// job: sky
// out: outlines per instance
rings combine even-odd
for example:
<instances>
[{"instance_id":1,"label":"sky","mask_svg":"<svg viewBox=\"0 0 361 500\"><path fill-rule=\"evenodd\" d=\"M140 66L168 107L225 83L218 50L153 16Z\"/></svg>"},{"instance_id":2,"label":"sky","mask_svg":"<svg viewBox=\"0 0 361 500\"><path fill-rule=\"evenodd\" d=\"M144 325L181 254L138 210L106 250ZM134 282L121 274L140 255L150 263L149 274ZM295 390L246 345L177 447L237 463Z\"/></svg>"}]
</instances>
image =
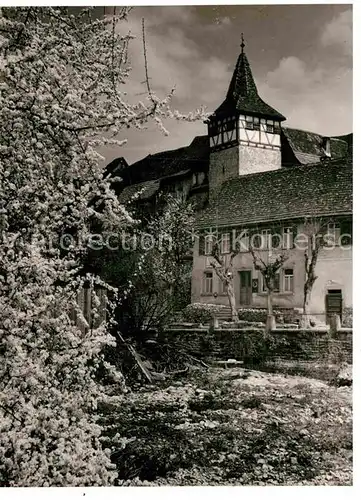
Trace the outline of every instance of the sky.
<instances>
[{"instance_id":1,"label":"sky","mask_svg":"<svg viewBox=\"0 0 361 500\"><path fill-rule=\"evenodd\" d=\"M312 5L263 5L134 7L127 22L119 29L130 31L135 37L130 46L130 60L132 69L126 89L131 99L141 100L145 98L143 43L141 33L142 17L145 21L148 67L152 90L161 98L166 96L175 85L175 91L172 106L182 112L188 112L205 105L207 112L212 112L224 99L240 50L240 36L243 31L246 45L245 49L261 98L288 118L283 125L311 131L327 136L346 134L352 132L352 7L348 5ZM127 129L126 134L127 143L122 147L108 147L101 151L107 163L121 155L130 163L154 153L188 145L196 135L206 135L206 125L201 121L191 123L171 120L165 123L169 135L165 136L154 123L150 123L147 129L142 131Z\"/></svg>"}]
</instances>

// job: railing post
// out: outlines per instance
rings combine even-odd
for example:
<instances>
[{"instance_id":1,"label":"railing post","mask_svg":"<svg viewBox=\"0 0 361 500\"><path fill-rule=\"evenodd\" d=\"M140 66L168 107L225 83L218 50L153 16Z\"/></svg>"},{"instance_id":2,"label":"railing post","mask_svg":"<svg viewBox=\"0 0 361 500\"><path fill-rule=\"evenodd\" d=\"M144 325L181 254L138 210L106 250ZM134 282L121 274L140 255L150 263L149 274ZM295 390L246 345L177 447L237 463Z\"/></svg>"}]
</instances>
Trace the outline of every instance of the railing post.
<instances>
[{"instance_id":1,"label":"railing post","mask_svg":"<svg viewBox=\"0 0 361 500\"><path fill-rule=\"evenodd\" d=\"M273 314L269 314L267 315L266 324L266 331L269 332L270 332L276 329L276 322L275 317Z\"/></svg>"},{"instance_id":2,"label":"railing post","mask_svg":"<svg viewBox=\"0 0 361 500\"><path fill-rule=\"evenodd\" d=\"M341 326L341 322L340 317L339 315L335 313L336 314L332 314L330 318L330 336L333 337L337 336L337 332L340 330Z\"/></svg>"},{"instance_id":3,"label":"railing post","mask_svg":"<svg viewBox=\"0 0 361 500\"><path fill-rule=\"evenodd\" d=\"M219 328L219 321L217 317L212 317L210 324L210 329L213 330L214 330Z\"/></svg>"}]
</instances>

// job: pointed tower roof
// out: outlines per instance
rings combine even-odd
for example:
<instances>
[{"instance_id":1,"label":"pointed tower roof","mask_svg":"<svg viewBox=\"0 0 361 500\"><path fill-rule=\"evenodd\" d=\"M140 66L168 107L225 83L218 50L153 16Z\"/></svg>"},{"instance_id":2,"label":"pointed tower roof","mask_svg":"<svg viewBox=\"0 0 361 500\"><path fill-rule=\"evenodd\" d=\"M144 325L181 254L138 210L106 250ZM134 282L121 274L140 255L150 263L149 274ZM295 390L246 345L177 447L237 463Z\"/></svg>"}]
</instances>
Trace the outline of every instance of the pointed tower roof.
<instances>
[{"instance_id":1,"label":"pointed tower roof","mask_svg":"<svg viewBox=\"0 0 361 500\"><path fill-rule=\"evenodd\" d=\"M263 101L259 96L258 92L244 48L245 46L242 33L241 53L238 58L237 62L229 87L226 97L222 104L218 107L214 113L216 115L232 114L236 111L243 113L262 115L272 118L276 118L282 121L286 119L283 115Z\"/></svg>"}]
</instances>

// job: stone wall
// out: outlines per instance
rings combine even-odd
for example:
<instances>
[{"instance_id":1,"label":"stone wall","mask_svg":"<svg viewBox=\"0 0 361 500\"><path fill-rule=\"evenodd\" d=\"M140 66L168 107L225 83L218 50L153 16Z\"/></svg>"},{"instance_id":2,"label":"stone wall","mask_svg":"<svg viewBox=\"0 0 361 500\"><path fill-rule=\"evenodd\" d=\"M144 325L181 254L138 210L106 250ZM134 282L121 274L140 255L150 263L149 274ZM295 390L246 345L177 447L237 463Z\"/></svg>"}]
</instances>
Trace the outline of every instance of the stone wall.
<instances>
[{"instance_id":1,"label":"stone wall","mask_svg":"<svg viewBox=\"0 0 361 500\"><path fill-rule=\"evenodd\" d=\"M331 339L327 330L274 330L267 340L264 339L264 330L255 328L233 329L217 329L213 331L205 328L194 328L192 329L170 329L164 333L164 340L170 341L189 354L205 360L216 359L222 360L233 359L242 360L246 363L257 364L265 361L284 360L313 361L336 363L346 361L352 364L352 330L348 329L339 332Z\"/></svg>"},{"instance_id":2,"label":"stone wall","mask_svg":"<svg viewBox=\"0 0 361 500\"><path fill-rule=\"evenodd\" d=\"M239 175L244 175L274 170L281 168L281 149L267 149L260 147L254 147L239 145Z\"/></svg>"}]
</instances>

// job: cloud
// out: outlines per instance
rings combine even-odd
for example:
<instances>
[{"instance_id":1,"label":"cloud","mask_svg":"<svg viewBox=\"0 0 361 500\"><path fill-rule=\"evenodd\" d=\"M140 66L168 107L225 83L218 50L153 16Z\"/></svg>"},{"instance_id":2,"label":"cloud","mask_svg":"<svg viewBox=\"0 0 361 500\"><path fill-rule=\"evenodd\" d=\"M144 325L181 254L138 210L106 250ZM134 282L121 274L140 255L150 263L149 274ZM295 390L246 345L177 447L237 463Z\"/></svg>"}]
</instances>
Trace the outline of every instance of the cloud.
<instances>
[{"instance_id":1,"label":"cloud","mask_svg":"<svg viewBox=\"0 0 361 500\"><path fill-rule=\"evenodd\" d=\"M164 22L161 35L157 30L152 16L146 19L146 47L149 77L152 88L161 97L168 93L174 86L176 87L175 98L178 103L182 102L186 107L186 111L201 105L206 105L209 93L202 90L209 88L209 78L219 81L218 74L224 75L227 70L227 65L221 60L211 55L204 57L199 47L178 25L174 25L174 19L178 19L173 12L170 19L165 20L165 14L172 12L174 8L163 8L160 17ZM129 21L128 26L136 37L132 42L130 48L130 57L132 68L129 84L132 89L136 88L138 92L145 91L145 85L140 83L144 80L145 73L142 40L141 19L134 15ZM187 16L188 26L190 23L190 14L188 11ZM183 12L183 9L176 8L177 12Z\"/></svg>"},{"instance_id":2,"label":"cloud","mask_svg":"<svg viewBox=\"0 0 361 500\"><path fill-rule=\"evenodd\" d=\"M321 44L325 47L340 48L345 55L352 55L352 10L350 9L344 11L330 21L324 28L321 34Z\"/></svg>"},{"instance_id":3,"label":"cloud","mask_svg":"<svg viewBox=\"0 0 361 500\"><path fill-rule=\"evenodd\" d=\"M228 16L224 16L226 17L216 17L215 20L215 24L210 26L219 28L221 26L230 26L232 23L231 18Z\"/></svg>"},{"instance_id":4,"label":"cloud","mask_svg":"<svg viewBox=\"0 0 361 500\"><path fill-rule=\"evenodd\" d=\"M198 108L202 105L213 111L214 101L223 99L229 82L230 76L228 64L210 53L206 55L202 52L200 46L187 35L186 28L198 23L193 17L191 8L167 7L154 11L149 9L145 18L147 64L151 88L159 98L164 98L175 86L175 92L172 106L182 112L188 112ZM166 138L156 125L150 121L146 129L141 131L130 129L126 131L127 144L122 149L107 147L102 153L108 162L114 157L124 155L129 162L134 161L142 157L159 151L178 148L189 144L195 136L207 133L205 125L200 120L194 123L171 120L164 124L170 133ZM142 33L142 13L134 11L126 25L119 25L122 32L130 31L136 38L130 42L129 56L132 69L125 88L128 93L128 101L135 102L146 99L145 70Z\"/></svg>"},{"instance_id":5,"label":"cloud","mask_svg":"<svg viewBox=\"0 0 361 500\"><path fill-rule=\"evenodd\" d=\"M313 67L306 62L294 56L281 59L276 68L267 74L264 82L258 87L264 100L284 114L287 119L286 125L316 132L326 135L339 135L350 132L352 128L352 117L350 113L350 105L349 101L352 90L352 72L350 68L344 67L332 67L320 64L319 66Z\"/></svg>"},{"instance_id":6,"label":"cloud","mask_svg":"<svg viewBox=\"0 0 361 500\"><path fill-rule=\"evenodd\" d=\"M233 11L204 10L197 12L197 7L146 7L133 10L126 25L120 24L120 28L126 32L129 28L136 37L130 44L130 58L132 69L126 88L131 102L146 99L145 74L142 35L142 16L145 20L148 69L152 89L162 99L175 86L173 106L184 113L205 105L211 112L221 103L225 96L236 60L236 52L229 53L235 42L239 43L239 31L232 15ZM290 45L268 49L265 26L272 26L272 19L260 25L256 25L255 31L264 42L250 59L253 72L261 97L287 117L287 125L328 135L344 134L352 130L351 104L352 80L351 58L352 48L352 14L349 8L333 18L334 10L318 24L311 38L305 33L303 39L290 39ZM203 122L192 123L171 121L165 125L171 134L166 138L151 121L145 131L130 130L125 131L128 143L123 149L109 148L105 153L107 161L123 155L131 162L158 151L172 149L189 144L195 136L207 133ZM281 29L287 30L277 16ZM271 56L265 63L266 52Z\"/></svg>"},{"instance_id":7,"label":"cloud","mask_svg":"<svg viewBox=\"0 0 361 500\"><path fill-rule=\"evenodd\" d=\"M281 59L277 68L266 75L265 81L271 88L280 89L283 91L287 90L291 90L295 92L309 87L322 82L323 72L322 68L309 69L304 61L294 56L290 56Z\"/></svg>"},{"instance_id":8,"label":"cloud","mask_svg":"<svg viewBox=\"0 0 361 500\"><path fill-rule=\"evenodd\" d=\"M352 113L350 113L350 103L352 92L352 12L349 8L320 27L319 38L315 40L314 53L301 58L294 55L282 58L276 67L267 73L265 79L259 87L264 99L287 117L286 125L316 132L326 135L341 135L352 131ZM311 57L317 54L317 58Z\"/></svg>"}]
</instances>

